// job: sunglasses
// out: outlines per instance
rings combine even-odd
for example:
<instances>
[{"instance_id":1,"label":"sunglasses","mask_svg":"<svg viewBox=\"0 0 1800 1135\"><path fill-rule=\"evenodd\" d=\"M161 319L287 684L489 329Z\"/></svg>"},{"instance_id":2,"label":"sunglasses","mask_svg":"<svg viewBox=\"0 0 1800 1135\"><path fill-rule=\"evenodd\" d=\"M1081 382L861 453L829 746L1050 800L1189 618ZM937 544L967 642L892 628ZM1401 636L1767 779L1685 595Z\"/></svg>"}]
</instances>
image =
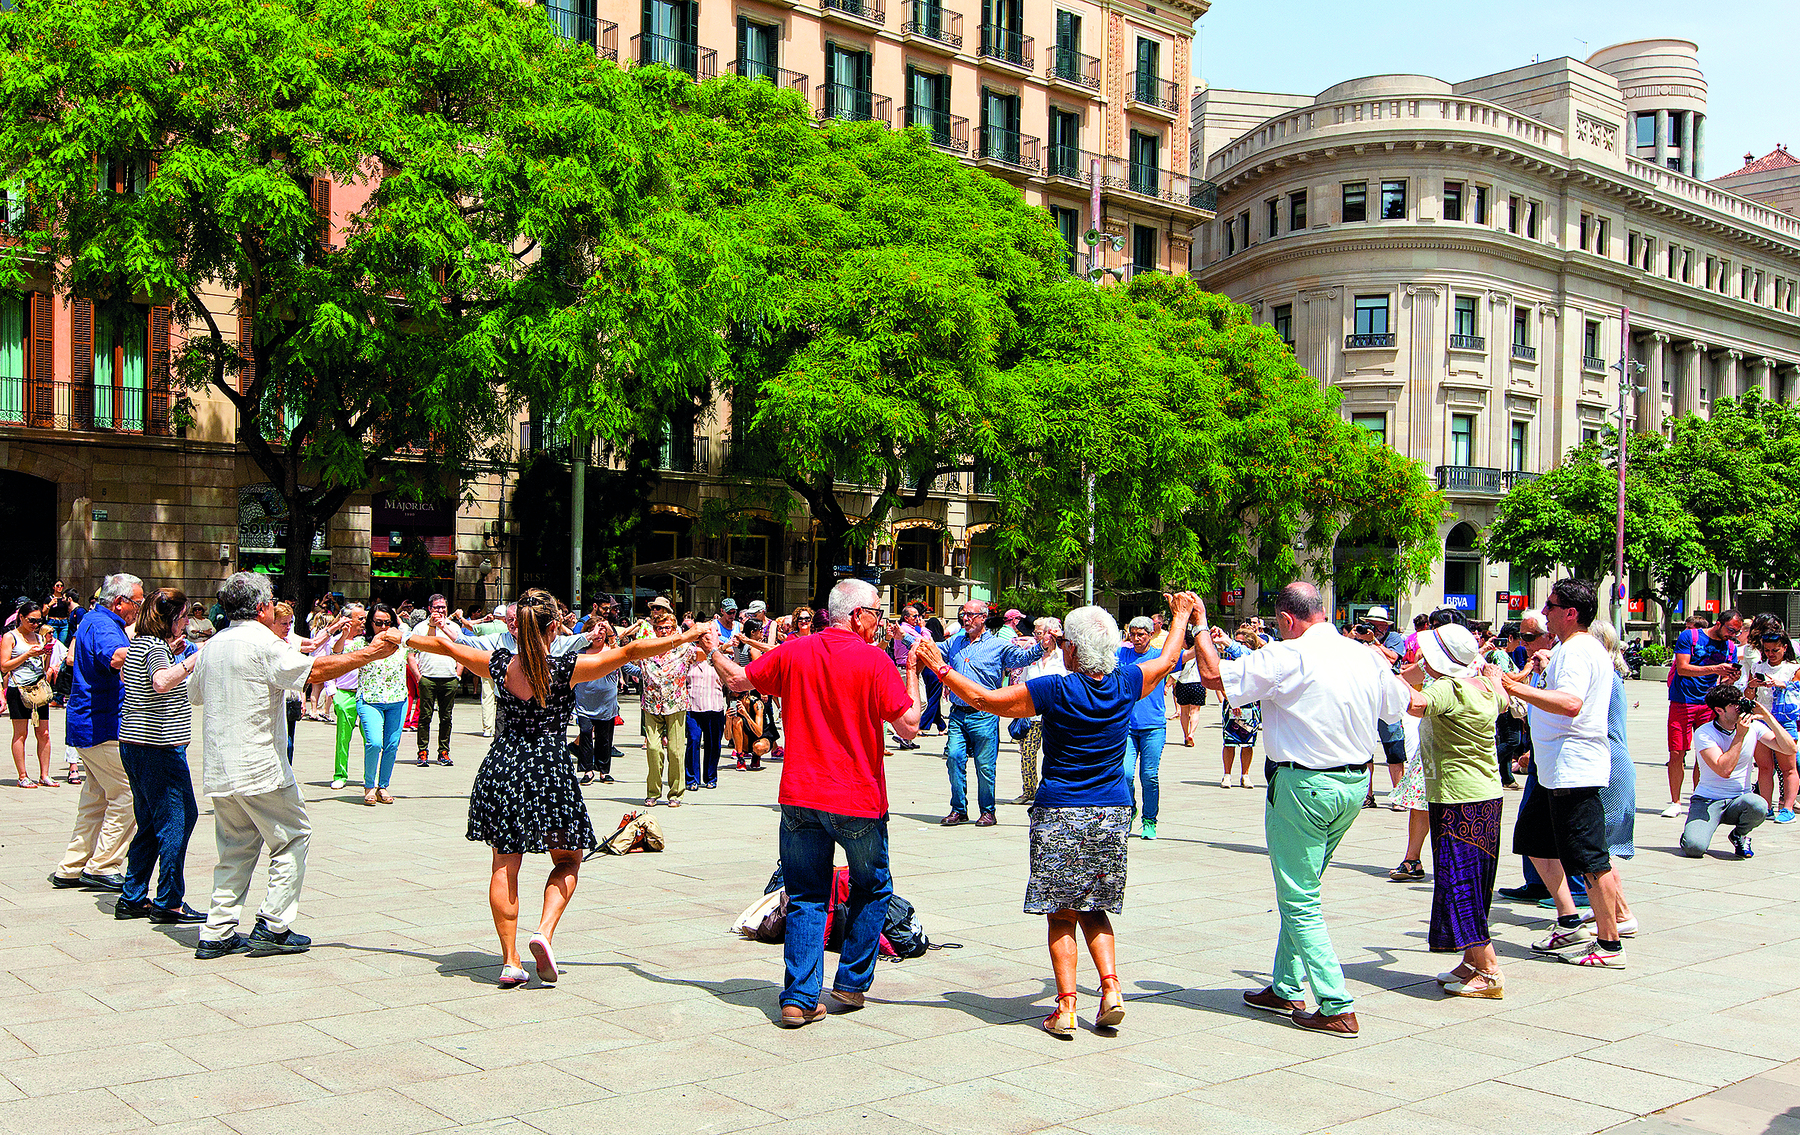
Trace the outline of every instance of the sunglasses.
<instances>
[{"instance_id":1,"label":"sunglasses","mask_svg":"<svg viewBox=\"0 0 1800 1135\"><path fill-rule=\"evenodd\" d=\"M373 626L393 626L392 621L385 618L377 618L371 621Z\"/></svg>"},{"instance_id":2,"label":"sunglasses","mask_svg":"<svg viewBox=\"0 0 1800 1135\"><path fill-rule=\"evenodd\" d=\"M797 617L796 621L800 623L810 623L814 621L811 615Z\"/></svg>"},{"instance_id":3,"label":"sunglasses","mask_svg":"<svg viewBox=\"0 0 1800 1135\"><path fill-rule=\"evenodd\" d=\"M40 618L28 618L23 620L26 625L33 626L39 626L43 625L43 620Z\"/></svg>"},{"instance_id":4,"label":"sunglasses","mask_svg":"<svg viewBox=\"0 0 1800 1135\"><path fill-rule=\"evenodd\" d=\"M1521 632L1517 637L1522 641L1534 641L1545 636L1542 632L1525 633Z\"/></svg>"},{"instance_id":5,"label":"sunglasses","mask_svg":"<svg viewBox=\"0 0 1800 1135\"><path fill-rule=\"evenodd\" d=\"M1764 643L1772 643L1784 641L1784 636L1777 633L1766 633L1760 636L1760 641Z\"/></svg>"}]
</instances>

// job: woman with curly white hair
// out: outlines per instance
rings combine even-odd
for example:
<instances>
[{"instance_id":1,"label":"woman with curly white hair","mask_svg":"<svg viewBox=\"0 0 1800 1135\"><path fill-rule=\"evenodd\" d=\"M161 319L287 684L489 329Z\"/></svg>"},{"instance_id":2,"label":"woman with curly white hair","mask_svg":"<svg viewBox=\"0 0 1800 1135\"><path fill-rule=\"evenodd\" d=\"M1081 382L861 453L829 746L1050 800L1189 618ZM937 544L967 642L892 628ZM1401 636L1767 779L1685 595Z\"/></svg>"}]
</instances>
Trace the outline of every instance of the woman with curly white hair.
<instances>
[{"instance_id":1,"label":"woman with curly white hair","mask_svg":"<svg viewBox=\"0 0 1800 1135\"><path fill-rule=\"evenodd\" d=\"M1095 1027L1114 1028L1124 1019L1122 990L1114 970L1115 944L1109 913L1121 913L1126 875L1126 845L1131 823L1131 798L1123 763L1133 705L1167 677L1180 657L1186 624L1199 599L1192 593L1173 596L1174 618L1161 653L1135 663L1118 659L1122 638L1115 619L1101 607L1081 607L1065 617L1057 642L1067 673L1049 674L996 690L985 689L944 665L935 644L922 640L915 649L921 662L940 677L946 687L979 711L1015 718L1041 716L1043 764L1032 811L1030 846L1031 872L1023 910L1048 917L1048 945L1057 988L1057 1008L1042 1024L1053 1035L1069 1038L1076 1029L1077 961L1076 931L1079 926L1100 976L1101 1001Z\"/></svg>"}]
</instances>

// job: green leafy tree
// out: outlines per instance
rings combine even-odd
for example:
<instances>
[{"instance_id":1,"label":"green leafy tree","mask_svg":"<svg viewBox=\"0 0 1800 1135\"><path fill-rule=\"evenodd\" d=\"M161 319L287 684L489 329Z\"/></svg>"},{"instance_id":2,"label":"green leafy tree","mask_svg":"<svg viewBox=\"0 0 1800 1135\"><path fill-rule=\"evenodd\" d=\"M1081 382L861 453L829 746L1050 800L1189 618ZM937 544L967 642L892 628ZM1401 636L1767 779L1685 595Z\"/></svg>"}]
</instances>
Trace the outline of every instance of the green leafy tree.
<instances>
[{"instance_id":1,"label":"green leafy tree","mask_svg":"<svg viewBox=\"0 0 1800 1135\"><path fill-rule=\"evenodd\" d=\"M1747 575L1783 587L1800 579L1800 493L1794 475L1800 460L1800 409L1768 400L1752 389L1740 399L1716 399L1706 420L1690 414L1670 422L1670 443L1662 459L1669 481L1694 519L1719 569L1731 574L1735 589Z\"/></svg>"}]
</instances>

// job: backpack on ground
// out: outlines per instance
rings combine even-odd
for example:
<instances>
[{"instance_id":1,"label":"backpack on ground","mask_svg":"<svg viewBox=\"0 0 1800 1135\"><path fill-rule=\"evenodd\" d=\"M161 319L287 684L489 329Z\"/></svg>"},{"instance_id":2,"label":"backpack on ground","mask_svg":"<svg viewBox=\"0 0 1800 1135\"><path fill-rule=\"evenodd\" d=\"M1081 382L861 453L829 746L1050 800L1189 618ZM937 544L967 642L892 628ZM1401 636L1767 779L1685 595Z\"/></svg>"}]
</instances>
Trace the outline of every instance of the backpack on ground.
<instances>
[{"instance_id":1,"label":"backpack on ground","mask_svg":"<svg viewBox=\"0 0 1800 1135\"><path fill-rule=\"evenodd\" d=\"M626 812L614 833L601 842L598 850L606 854L622 855L638 852L661 852L665 846L665 840L656 821L645 816L641 812Z\"/></svg>"}]
</instances>

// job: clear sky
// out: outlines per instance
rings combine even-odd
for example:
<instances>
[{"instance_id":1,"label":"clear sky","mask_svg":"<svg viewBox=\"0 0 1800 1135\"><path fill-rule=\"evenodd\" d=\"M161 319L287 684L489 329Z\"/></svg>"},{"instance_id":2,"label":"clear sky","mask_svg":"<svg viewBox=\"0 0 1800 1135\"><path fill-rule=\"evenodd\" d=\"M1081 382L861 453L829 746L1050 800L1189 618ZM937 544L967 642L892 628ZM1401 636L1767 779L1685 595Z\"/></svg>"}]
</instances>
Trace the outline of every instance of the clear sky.
<instances>
[{"instance_id":1,"label":"clear sky","mask_svg":"<svg viewBox=\"0 0 1800 1135\"><path fill-rule=\"evenodd\" d=\"M1688 39L1698 44L1700 66L1709 86L1704 176L1712 178L1740 166L1746 150L1762 157L1780 142L1800 156L1800 0L1634 0L1519 0L1502 6L1454 5L1407 0L1361 5L1301 0L1272 5L1263 0L1213 0L1212 9L1197 24L1195 75L1212 86L1311 95L1345 79L1384 73L1420 73L1455 82L1527 64L1534 54L1546 59L1567 55L1582 60L1602 47L1631 40L1664 37Z\"/></svg>"}]
</instances>

